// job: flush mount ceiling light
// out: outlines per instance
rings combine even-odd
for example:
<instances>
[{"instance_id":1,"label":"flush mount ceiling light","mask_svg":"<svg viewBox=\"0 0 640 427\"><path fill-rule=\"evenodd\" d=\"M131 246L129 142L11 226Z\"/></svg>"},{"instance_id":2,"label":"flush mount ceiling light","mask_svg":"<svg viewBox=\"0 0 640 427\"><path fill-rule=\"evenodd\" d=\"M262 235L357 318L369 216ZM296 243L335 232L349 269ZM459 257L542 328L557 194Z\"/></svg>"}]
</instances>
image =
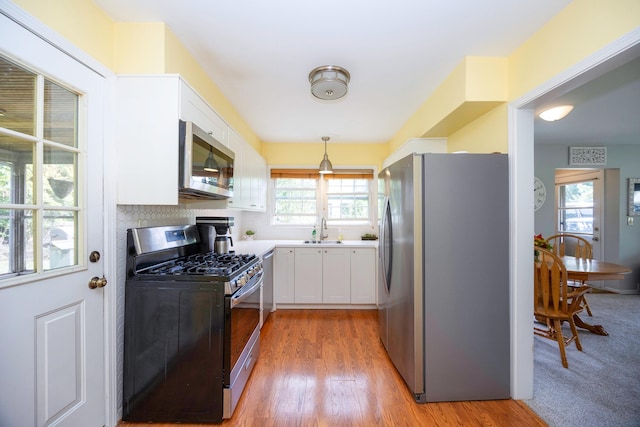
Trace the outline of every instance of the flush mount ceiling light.
<instances>
[{"instance_id":1,"label":"flush mount ceiling light","mask_svg":"<svg viewBox=\"0 0 640 427\"><path fill-rule=\"evenodd\" d=\"M309 81L311 85L311 92L314 97L323 100L336 100L345 96L348 91L348 84L350 80L350 73L342 67L329 65L316 68L309 73Z\"/></svg>"},{"instance_id":2,"label":"flush mount ceiling light","mask_svg":"<svg viewBox=\"0 0 640 427\"><path fill-rule=\"evenodd\" d=\"M324 157L320 164L319 169L319 173L322 174L328 174L333 173L332 165L329 159L328 160L327 150L326 145L327 147L327 141L331 138L327 136L323 136L322 139L324 142L325 146L325 150Z\"/></svg>"},{"instance_id":3,"label":"flush mount ceiling light","mask_svg":"<svg viewBox=\"0 0 640 427\"><path fill-rule=\"evenodd\" d=\"M537 115L542 119L546 121L555 121L559 120L563 118L572 111L574 105L563 105L544 110Z\"/></svg>"}]
</instances>

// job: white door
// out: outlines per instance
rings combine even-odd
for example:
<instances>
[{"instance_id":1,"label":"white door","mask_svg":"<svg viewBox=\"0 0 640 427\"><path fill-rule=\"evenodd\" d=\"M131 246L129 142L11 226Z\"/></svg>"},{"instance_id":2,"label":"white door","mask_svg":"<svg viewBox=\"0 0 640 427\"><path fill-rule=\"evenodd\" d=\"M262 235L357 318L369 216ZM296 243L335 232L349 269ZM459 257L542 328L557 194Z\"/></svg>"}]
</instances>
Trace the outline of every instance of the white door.
<instances>
[{"instance_id":1,"label":"white door","mask_svg":"<svg viewBox=\"0 0 640 427\"><path fill-rule=\"evenodd\" d=\"M104 259L89 261L89 254L103 253L103 168L102 163L105 86L104 78L6 17L0 13L0 109L0 237L0 426L103 426L105 422L104 290L99 286L91 290L88 285L92 277L103 278Z\"/></svg>"}]
</instances>

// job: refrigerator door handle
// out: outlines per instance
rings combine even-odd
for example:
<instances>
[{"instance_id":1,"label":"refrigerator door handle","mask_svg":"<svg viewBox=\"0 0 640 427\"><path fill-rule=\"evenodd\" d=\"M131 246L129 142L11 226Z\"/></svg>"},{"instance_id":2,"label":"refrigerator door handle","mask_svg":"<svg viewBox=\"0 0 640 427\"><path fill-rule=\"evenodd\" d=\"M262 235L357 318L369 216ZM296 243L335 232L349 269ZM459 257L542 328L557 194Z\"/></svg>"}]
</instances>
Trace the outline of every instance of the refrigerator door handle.
<instances>
[{"instance_id":1,"label":"refrigerator door handle","mask_svg":"<svg viewBox=\"0 0 640 427\"><path fill-rule=\"evenodd\" d=\"M390 293L390 286L393 255L392 234L391 209L389 197L385 197L385 204L381 227L381 240L380 251L383 275L384 287L388 297Z\"/></svg>"}]
</instances>

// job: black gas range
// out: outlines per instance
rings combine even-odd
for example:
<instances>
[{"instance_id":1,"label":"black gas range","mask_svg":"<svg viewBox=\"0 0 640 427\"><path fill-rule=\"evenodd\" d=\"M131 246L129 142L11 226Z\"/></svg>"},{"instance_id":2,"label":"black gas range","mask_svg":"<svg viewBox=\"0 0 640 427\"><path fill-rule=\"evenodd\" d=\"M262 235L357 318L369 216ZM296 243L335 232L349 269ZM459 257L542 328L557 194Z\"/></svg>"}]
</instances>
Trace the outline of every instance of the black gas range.
<instances>
[{"instance_id":1,"label":"black gas range","mask_svg":"<svg viewBox=\"0 0 640 427\"><path fill-rule=\"evenodd\" d=\"M173 422L209 422L218 423L232 415L259 352L259 323L262 300L262 264L256 254L214 253L201 240L198 225L130 229L127 233L127 277L125 285L125 318L123 419L132 421Z\"/></svg>"}]
</instances>

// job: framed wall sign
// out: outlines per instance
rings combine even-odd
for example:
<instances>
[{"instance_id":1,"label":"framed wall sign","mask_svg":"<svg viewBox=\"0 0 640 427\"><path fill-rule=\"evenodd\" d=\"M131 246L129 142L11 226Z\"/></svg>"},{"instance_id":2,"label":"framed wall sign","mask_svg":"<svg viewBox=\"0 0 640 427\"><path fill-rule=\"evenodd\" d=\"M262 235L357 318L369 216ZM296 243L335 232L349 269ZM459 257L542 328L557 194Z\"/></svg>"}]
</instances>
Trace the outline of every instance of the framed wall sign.
<instances>
[{"instance_id":1,"label":"framed wall sign","mask_svg":"<svg viewBox=\"0 0 640 427\"><path fill-rule=\"evenodd\" d=\"M640 178L628 178L628 216L640 216Z\"/></svg>"},{"instance_id":2,"label":"framed wall sign","mask_svg":"<svg viewBox=\"0 0 640 427\"><path fill-rule=\"evenodd\" d=\"M606 165L607 161L607 147L569 147L569 165Z\"/></svg>"}]
</instances>

